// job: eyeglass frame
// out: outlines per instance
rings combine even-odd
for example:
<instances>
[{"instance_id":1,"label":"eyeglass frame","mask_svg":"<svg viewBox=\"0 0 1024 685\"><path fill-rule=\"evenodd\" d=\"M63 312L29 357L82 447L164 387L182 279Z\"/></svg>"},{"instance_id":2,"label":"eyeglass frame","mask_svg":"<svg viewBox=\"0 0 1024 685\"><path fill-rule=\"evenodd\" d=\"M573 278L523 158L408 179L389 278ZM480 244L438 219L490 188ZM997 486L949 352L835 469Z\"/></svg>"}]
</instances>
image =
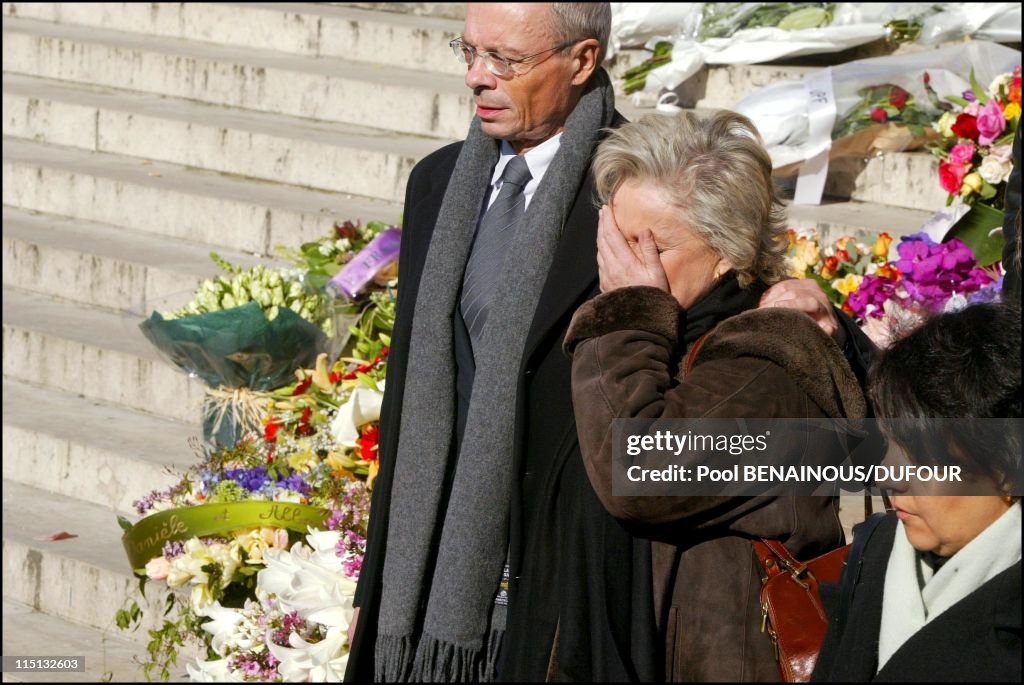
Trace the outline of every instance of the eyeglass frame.
<instances>
[{"instance_id":1,"label":"eyeglass frame","mask_svg":"<svg viewBox=\"0 0 1024 685\"><path fill-rule=\"evenodd\" d=\"M488 51L484 52L478 51L476 47L468 43L460 36L449 41L449 45L457 59L470 70L478 57L482 57L486 69L493 75L499 77L506 76L510 73L521 73L513 71L513 65L526 64L530 60L540 55L564 49L581 41L583 39L576 39L563 42L549 49L518 59L511 59L494 52ZM466 63L461 48L467 48L472 54L472 60ZM505 70L501 73L496 73L491 64L505 64Z\"/></svg>"}]
</instances>

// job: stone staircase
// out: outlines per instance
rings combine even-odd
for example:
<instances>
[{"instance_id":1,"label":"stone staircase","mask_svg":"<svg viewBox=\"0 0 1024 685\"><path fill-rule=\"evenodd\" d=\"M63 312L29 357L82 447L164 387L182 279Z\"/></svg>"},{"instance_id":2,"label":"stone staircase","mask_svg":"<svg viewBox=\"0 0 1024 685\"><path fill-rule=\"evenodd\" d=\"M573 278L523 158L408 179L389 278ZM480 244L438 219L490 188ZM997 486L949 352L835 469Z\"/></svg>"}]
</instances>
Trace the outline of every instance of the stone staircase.
<instances>
[{"instance_id":1,"label":"stone staircase","mask_svg":"<svg viewBox=\"0 0 1024 685\"><path fill-rule=\"evenodd\" d=\"M152 607L142 631L124 635L114 625L114 612L138 592L120 544L116 513L132 515L132 500L176 480L169 469L184 469L193 459L186 440L198 432L202 385L168 365L142 336L137 324L153 310L183 303L202 279L217 272L207 256L212 248L233 262L249 265L282 244L293 247L329 232L336 219L399 221L407 174L418 159L466 132L473 105L446 42L459 33L461 5L388 3L259 4L3 3L3 654L86 656L86 674L5 674L5 680L138 680L142 673L131 657L144 653L145 629L157 626L163 599L154 583L140 604ZM943 203L929 155L907 154L844 164L829 182L830 201L819 207L790 207L791 223L835 234L863 230L911 233ZM727 106L761 82L800 75L808 68L771 66L713 68L701 107ZM620 109L631 118L647 113L623 97ZM53 542L45 539L62 530L78 537Z\"/></svg>"}]
</instances>

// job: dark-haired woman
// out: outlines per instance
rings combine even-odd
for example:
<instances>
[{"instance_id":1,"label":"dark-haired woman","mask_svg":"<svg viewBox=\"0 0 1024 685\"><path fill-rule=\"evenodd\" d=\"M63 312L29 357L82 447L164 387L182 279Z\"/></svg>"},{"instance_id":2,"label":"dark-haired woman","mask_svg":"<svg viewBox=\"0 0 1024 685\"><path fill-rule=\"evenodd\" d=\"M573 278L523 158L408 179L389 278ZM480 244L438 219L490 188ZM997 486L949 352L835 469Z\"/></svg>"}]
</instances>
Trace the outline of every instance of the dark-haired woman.
<instances>
[{"instance_id":1,"label":"dark-haired woman","mask_svg":"<svg viewBox=\"0 0 1024 685\"><path fill-rule=\"evenodd\" d=\"M832 682L900 681L1021 682L1021 425L1021 404L1021 320L1019 308L1002 305L981 305L936 318L892 346L872 372L871 390L889 445L886 463L943 464L960 466L966 482L959 485L879 483L890 492L894 511L871 531L860 563L846 567L841 589L844 599L830 616L830 627L816 666L813 680ZM867 527L855 529L855 537Z\"/></svg>"}]
</instances>

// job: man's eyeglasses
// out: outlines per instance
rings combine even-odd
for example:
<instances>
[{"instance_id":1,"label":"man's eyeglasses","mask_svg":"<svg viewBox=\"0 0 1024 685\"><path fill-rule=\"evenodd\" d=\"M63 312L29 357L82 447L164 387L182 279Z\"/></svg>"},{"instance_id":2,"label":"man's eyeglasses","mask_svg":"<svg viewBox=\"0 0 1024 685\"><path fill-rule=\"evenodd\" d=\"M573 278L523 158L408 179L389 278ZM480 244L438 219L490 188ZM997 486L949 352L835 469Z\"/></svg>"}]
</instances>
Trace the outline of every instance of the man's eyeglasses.
<instances>
[{"instance_id":1,"label":"man's eyeglasses","mask_svg":"<svg viewBox=\"0 0 1024 685\"><path fill-rule=\"evenodd\" d=\"M513 71L513 65L525 64L534 58L544 54L564 49L578 42L578 40L566 41L546 50L518 59L510 59L493 52L479 52L472 46L464 42L462 38L452 39L449 44L458 60L470 69L478 55L482 58L486 67L493 75L501 77L506 75Z\"/></svg>"}]
</instances>

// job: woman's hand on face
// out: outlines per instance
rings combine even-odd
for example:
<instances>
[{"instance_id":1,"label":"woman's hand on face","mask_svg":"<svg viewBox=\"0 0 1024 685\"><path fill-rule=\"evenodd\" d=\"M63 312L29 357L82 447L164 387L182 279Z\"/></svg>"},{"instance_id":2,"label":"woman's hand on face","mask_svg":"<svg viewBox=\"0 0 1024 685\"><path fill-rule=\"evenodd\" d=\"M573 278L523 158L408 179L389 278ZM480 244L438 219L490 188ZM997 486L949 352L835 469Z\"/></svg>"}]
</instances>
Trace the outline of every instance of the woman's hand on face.
<instances>
[{"instance_id":1,"label":"woman's hand on face","mask_svg":"<svg viewBox=\"0 0 1024 685\"><path fill-rule=\"evenodd\" d=\"M639 258L633 251L619 229L610 207L606 205L600 209L597 242L598 251L597 256L601 292L608 292L617 288L633 286L648 286L658 288L666 292L670 292L668 281L652 233L648 230L641 235L639 243Z\"/></svg>"}]
</instances>

